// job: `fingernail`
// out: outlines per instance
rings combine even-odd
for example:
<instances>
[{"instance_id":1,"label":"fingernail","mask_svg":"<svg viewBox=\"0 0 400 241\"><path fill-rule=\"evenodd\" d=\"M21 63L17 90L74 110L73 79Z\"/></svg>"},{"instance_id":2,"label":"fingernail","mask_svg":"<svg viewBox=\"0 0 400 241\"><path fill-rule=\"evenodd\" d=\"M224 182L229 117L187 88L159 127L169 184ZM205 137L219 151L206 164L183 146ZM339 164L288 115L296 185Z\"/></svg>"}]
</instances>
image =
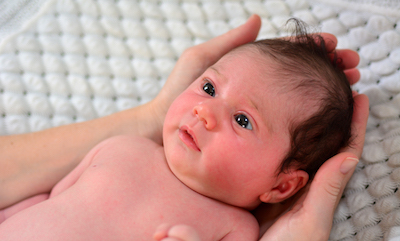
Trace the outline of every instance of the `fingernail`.
<instances>
[{"instance_id":1,"label":"fingernail","mask_svg":"<svg viewBox=\"0 0 400 241\"><path fill-rule=\"evenodd\" d=\"M341 170L342 174L347 174L347 173L355 168L359 161L357 158L349 157L347 157L343 162L340 167L340 172Z\"/></svg>"}]
</instances>

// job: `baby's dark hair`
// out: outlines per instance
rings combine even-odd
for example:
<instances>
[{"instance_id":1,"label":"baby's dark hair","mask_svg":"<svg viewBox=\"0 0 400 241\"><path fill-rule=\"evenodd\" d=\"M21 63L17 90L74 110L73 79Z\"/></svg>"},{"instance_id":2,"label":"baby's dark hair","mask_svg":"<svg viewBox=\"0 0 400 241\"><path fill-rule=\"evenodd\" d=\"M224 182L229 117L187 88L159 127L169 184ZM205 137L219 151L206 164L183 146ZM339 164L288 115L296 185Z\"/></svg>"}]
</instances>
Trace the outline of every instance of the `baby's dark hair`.
<instances>
[{"instance_id":1,"label":"baby's dark hair","mask_svg":"<svg viewBox=\"0 0 400 241\"><path fill-rule=\"evenodd\" d=\"M285 91L300 94L303 101L302 108L316 108L316 110L304 119L294 118L289 122L289 131L291 138L291 146L289 152L281 164L280 171L284 172L293 167L306 171L309 175L311 180L321 165L327 160L338 153L340 149L349 145L351 141L351 124L353 112L353 97L350 85L340 65L342 59L337 59L336 54L328 53L326 49L326 44L322 36L315 34L307 34L305 24L298 20L293 19L288 20L295 23L295 36L285 39L269 39L253 42L249 46L255 46L257 50L271 58L277 63L278 69L276 73Z\"/></svg>"}]
</instances>

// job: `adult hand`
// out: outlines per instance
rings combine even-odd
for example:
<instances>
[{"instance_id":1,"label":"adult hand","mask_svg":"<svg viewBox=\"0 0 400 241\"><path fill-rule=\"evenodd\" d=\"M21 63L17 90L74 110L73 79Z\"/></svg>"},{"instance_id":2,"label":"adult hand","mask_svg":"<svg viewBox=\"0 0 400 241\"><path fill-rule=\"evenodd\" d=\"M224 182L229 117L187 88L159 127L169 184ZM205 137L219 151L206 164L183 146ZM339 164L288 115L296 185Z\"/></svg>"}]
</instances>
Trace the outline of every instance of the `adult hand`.
<instances>
[{"instance_id":1,"label":"adult hand","mask_svg":"<svg viewBox=\"0 0 400 241\"><path fill-rule=\"evenodd\" d=\"M337 60L337 64L342 68L350 84L351 85L355 84L359 79L360 78L360 74L357 68L356 67L358 64L360 59L358 53L352 50L346 49L336 49L337 43L337 39L334 35L327 33L321 33L320 35L322 36L325 41L326 48L328 52L333 58L333 54L336 53Z\"/></svg>"},{"instance_id":2,"label":"adult hand","mask_svg":"<svg viewBox=\"0 0 400 241\"><path fill-rule=\"evenodd\" d=\"M294 204L291 209L281 216L267 231L260 240L328 240L332 225L333 215L345 187L355 169L362 151L364 140L366 124L368 116L368 98L364 95L358 95L354 97L355 102L353 120L352 124L354 141L352 146L345 149L322 165L311 184L301 195Z\"/></svg>"}]
</instances>

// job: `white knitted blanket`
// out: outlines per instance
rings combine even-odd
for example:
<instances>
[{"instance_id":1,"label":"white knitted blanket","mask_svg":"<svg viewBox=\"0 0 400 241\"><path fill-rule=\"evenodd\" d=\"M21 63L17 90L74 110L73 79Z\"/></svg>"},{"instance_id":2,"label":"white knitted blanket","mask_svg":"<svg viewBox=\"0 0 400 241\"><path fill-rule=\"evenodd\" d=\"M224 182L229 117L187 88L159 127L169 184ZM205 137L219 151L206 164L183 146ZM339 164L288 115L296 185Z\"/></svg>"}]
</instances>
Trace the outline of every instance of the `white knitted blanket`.
<instances>
[{"instance_id":1,"label":"white knitted blanket","mask_svg":"<svg viewBox=\"0 0 400 241\"><path fill-rule=\"evenodd\" d=\"M281 28L289 17L297 17L323 31L335 34L339 40L339 47L357 50L361 57L361 81L353 88L369 96L371 109L363 156L354 175L345 191L336 213L330 240L400 240L400 11L400 3L395 0L380 1L376 0L245 0L74 0L0 0L0 135L23 133L90 119L106 115L144 103L154 97L158 92L184 49L207 40L243 23L253 13L259 14L264 20L259 38L274 37L284 35Z\"/></svg>"}]
</instances>

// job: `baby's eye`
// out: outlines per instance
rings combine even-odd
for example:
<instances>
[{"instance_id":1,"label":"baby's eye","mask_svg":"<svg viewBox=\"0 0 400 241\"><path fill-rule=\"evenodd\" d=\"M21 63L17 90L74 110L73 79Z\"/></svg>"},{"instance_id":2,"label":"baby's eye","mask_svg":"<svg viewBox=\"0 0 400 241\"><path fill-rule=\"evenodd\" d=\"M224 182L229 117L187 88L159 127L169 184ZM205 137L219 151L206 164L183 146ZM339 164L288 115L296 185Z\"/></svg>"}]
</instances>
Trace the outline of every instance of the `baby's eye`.
<instances>
[{"instance_id":1,"label":"baby's eye","mask_svg":"<svg viewBox=\"0 0 400 241\"><path fill-rule=\"evenodd\" d=\"M242 114L239 114L234 117L237 123L242 127L247 129L252 130L253 128L249 120L246 116Z\"/></svg>"},{"instance_id":2,"label":"baby's eye","mask_svg":"<svg viewBox=\"0 0 400 241\"><path fill-rule=\"evenodd\" d=\"M214 86L210 83L208 82L203 85L203 90L208 94L213 97L215 96L215 91Z\"/></svg>"}]
</instances>

